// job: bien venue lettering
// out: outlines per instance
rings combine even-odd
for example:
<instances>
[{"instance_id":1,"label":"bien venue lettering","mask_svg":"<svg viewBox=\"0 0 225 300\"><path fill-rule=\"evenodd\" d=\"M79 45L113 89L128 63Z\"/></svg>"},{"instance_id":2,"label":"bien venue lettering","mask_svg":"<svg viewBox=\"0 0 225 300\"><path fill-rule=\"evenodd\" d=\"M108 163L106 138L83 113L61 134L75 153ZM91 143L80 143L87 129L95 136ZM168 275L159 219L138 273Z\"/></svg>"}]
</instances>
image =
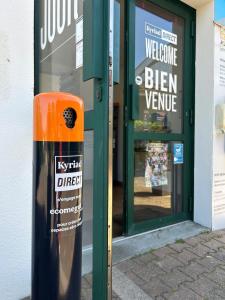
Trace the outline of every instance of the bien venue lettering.
<instances>
[{"instance_id":1,"label":"bien venue lettering","mask_svg":"<svg viewBox=\"0 0 225 300\"><path fill-rule=\"evenodd\" d=\"M158 110L170 112L176 112L177 110L176 106L177 96L177 75L172 73L168 73L163 71L155 70L149 67L145 67L145 91L146 105L147 109Z\"/></svg>"}]
</instances>

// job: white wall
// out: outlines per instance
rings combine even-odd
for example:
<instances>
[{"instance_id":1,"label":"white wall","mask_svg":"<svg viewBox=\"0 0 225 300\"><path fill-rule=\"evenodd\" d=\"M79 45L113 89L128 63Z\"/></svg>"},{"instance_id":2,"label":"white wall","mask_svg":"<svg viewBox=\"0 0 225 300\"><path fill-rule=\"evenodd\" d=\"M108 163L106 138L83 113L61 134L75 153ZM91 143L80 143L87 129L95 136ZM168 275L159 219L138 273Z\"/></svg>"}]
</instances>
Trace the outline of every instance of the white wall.
<instances>
[{"instance_id":1,"label":"white wall","mask_svg":"<svg viewBox=\"0 0 225 300\"><path fill-rule=\"evenodd\" d=\"M223 69L225 65L225 47L221 50L220 27L213 22L214 18L214 1L201 0L201 3L193 0L186 0L186 4L193 4L197 10L197 28L196 51L196 74L195 115L195 180L194 187L195 191L194 196L194 221L213 230L221 229L225 229L225 205L224 201L225 197L225 139L223 134L217 134L215 126L215 110L216 104L225 104L225 86L223 82L221 85L221 77L225 77L221 73L221 65Z\"/></svg>"},{"instance_id":2,"label":"white wall","mask_svg":"<svg viewBox=\"0 0 225 300\"><path fill-rule=\"evenodd\" d=\"M197 8L196 41L196 84L195 107L195 169L194 174L195 178L194 183L194 221L210 228L212 227L212 194L213 172L213 133L214 111L214 104L213 100L214 92L214 27L213 23L214 13L214 3L212 1Z\"/></svg>"},{"instance_id":3,"label":"white wall","mask_svg":"<svg viewBox=\"0 0 225 300\"><path fill-rule=\"evenodd\" d=\"M32 180L32 112L33 86L33 1L29 0L12 0L8 1L1 1L0 18L0 164L1 168L0 185L0 270L0 299L8 300L19 299L30 294L31 241L31 226L32 198L31 194Z\"/></svg>"},{"instance_id":4,"label":"white wall","mask_svg":"<svg viewBox=\"0 0 225 300\"><path fill-rule=\"evenodd\" d=\"M213 173L213 139L214 117L214 26L213 22L214 16L214 0L181 0L196 9L196 66L195 111L195 140L194 183L194 221L211 229L212 227L212 213Z\"/></svg>"},{"instance_id":5,"label":"white wall","mask_svg":"<svg viewBox=\"0 0 225 300\"><path fill-rule=\"evenodd\" d=\"M213 188L213 198L212 196L213 206L212 229L214 230L221 229L225 228L225 138L224 134L218 134L216 130L216 123L214 118L213 126L214 125L214 144L213 159L213 177L214 181ZM216 106L221 104L225 104L225 86L224 82L225 56L225 47L221 45L221 37L220 30L225 28L222 28L218 25L215 24L214 27L215 32L214 47L215 48L214 55L214 111ZM215 110L213 116L216 119Z\"/></svg>"},{"instance_id":6,"label":"white wall","mask_svg":"<svg viewBox=\"0 0 225 300\"><path fill-rule=\"evenodd\" d=\"M200 8L199 7L211 2L214 2L211 0L180 0L183 2L196 9Z\"/></svg>"}]
</instances>

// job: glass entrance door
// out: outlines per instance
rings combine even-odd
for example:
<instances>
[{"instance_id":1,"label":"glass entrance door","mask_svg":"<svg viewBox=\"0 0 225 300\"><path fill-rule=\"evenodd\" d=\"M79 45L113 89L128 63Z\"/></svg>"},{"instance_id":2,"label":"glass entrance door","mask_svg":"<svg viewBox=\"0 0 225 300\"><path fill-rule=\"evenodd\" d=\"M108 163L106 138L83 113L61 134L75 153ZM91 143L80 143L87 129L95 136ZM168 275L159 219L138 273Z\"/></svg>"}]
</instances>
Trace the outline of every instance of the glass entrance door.
<instances>
[{"instance_id":1,"label":"glass entrance door","mask_svg":"<svg viewBox=\"0 0 225 300\"><path fill-rule=\"evenodd\" d=\"M128 58L127 71L126 126L127 158L126 162L127 214L127 231L131 234L144 230L162 226L183 220L192 218L193 186L193 125L194 103L194 27L195 13L190 7L175 1L163 1L134 0L129 2L128 12L128 45L127 50Z\"/></svg>"}]
</instances>

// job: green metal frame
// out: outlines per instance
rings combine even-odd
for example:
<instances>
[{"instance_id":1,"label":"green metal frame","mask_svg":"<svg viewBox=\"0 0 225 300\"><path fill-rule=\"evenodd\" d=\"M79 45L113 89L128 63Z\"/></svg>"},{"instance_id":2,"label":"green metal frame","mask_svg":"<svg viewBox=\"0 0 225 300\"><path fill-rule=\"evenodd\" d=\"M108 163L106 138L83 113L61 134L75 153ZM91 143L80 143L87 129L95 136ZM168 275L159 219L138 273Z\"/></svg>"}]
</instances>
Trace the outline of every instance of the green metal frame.
<instances>
[{"instance_id":1,"label":"green metal frame","mask_svg":"<svg viewBox=\"0 0 225 300\"><path fill-rule=\"evenodd\" d=\"M126 98L125 124L128 124L125 128L125 150L126 154L125 169L126 194L125 205L126 219L125 230L126 234L130 235L193 218L193 201L194 171L194 102L195 80L194 76L195 72L194 61L195 63L195 25L196 15L195 10L177 0L170 1L164 0L153 0L149 1L185 19L184 40L184 63L183 82L184 88L183 111L183 134L174 134L139 132L134 131L134 120L136 115L137 105L132 97L135 97L134 80L134 66L135 18L134 14L135 4L135 0L126 0L126 7L127 14L126 19L126 28L127 34L126 55L127 59L126 64ZM176 215L135 223L133 218L134 208L133 200L134 182L134 140L176 141L180 141L184 143L184 160L183 183L183 202L182 213ZM132 98L132 102L127 100Z\"/></svg>"},{"instance_id":2,"label":"green metal frame","mask_svg":"<svg viewBox=\"0 0 225 300\"><path fill-rule=\"evenodd\" d=\"M93 186L93 267L92 298L95 300L106 300L108 288L108 275L107 271L108 259L107 246L108 248L108 230L107 226L108 200L107 178L108 172L108 82L108 27L108 13L109 9L108 5L108 1L100 0L86 0L84 7L84 14L88 11L88 16L84 21L89 20L90 23L83 25L91 28L90 25L96 18L96 26L89 31L85 31L84 47L86 60L84 60L84 79L94 78L94 89L93 93L94 103L94 110L85 112L85 130L94 130L94 163ZM35 84L34 91L35 95L39 93L39 20L40 0L34 0L35 17L34 24L34 80ZM93 52L90 43L94 47L98 46L99 51ZM99 34L99 28L101 28L101 34Z\"/></svg>"},{"instance_id":3,"label":"green metal frame","mask_svg":"<svg viewBox=\"0 0 225 300\"><path fill-rule=\"evenodd\" d=\"M101 2L101 7L95 6L96 10L92 12L94 17L99 16L99 11L96 7L101 8L102 16L102 47L103 51L102 60L102 80L95 79L94 90L94 160L94 168L93 209L93 288L92 292L93 300L106 300L108 293L108 211L108 106L108 92L109 78L108 74L109 56L109 24L108 20L109 12L109 5L108 1L98 0L93 0Z\"/></svg>"},{"instance_id":4,"label":"green metal frame","mask_svg":"<svg viewBox=\"0 0 225 300\"><path fill-rule=\"evenodd\" d=\"M104 75L103 64L103 50L104 52L103 45L104 34L103 19L103 0L97 0L92 1L83 1L83 11L85 15L84 20L84 39L83 56L83 60L85 63L83 70L83 79L86 80L94 78L102 79ZM96 14L93 14L93 12L97 13L98 17L96 19Z\"/></svg>"}]
</instances>

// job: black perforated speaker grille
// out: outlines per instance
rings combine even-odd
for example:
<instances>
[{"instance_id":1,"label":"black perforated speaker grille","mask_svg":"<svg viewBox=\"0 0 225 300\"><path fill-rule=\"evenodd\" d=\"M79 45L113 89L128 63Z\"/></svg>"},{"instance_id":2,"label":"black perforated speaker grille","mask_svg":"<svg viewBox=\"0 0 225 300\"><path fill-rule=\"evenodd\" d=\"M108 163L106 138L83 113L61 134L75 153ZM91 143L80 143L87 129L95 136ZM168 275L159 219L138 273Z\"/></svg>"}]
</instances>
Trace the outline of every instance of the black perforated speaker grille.
<instances>
[{"instance_id":1,"label":"black perforated speaker grille","mask_svg":"<svg viewBox=\"0 0 225 300\"><path fill-rule=\"evenodd\" d=\"M73 108L69 107L70 108L66 108L63 113L64 119L67 127L69 128L73 128L75 126L75 122L77 117L76 111Z\"/></svg>"}]
</instances>

